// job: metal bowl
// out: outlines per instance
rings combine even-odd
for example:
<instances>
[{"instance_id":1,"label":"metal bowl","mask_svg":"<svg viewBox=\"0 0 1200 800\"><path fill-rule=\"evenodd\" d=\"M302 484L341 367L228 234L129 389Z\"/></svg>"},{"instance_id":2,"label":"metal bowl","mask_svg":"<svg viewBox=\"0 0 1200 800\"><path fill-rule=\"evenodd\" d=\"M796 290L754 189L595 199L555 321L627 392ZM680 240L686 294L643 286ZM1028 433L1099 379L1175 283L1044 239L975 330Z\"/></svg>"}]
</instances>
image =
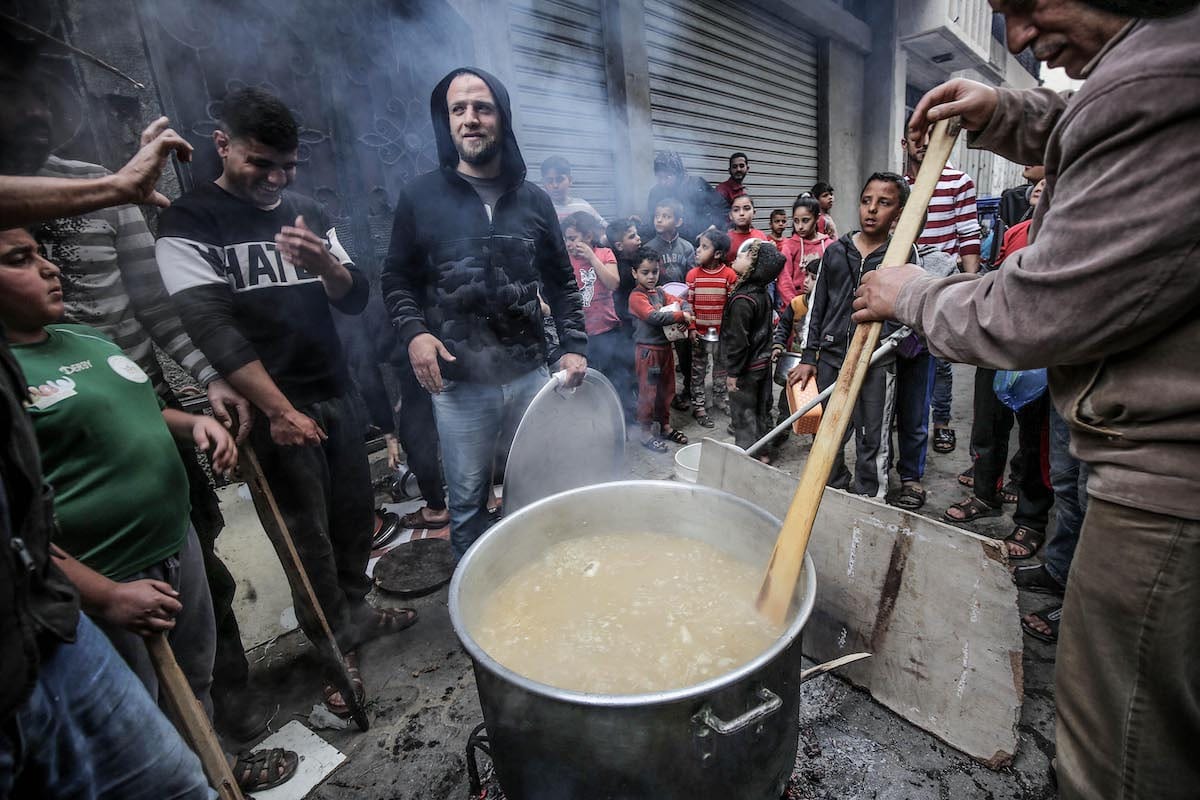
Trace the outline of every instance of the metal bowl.
<instances>
[{"instance_id":1,"label":"metal bowl","mask_svg":"<svg viewBox=\"0 0 1200 800\"><path fill-rule=\"evenodd\" d=\"M784 386L787 384L787 376L790 370L801 363L802 353L785 352L778 360L774 373L774 381L777 385Z\"/></svg>"}]
</instances>

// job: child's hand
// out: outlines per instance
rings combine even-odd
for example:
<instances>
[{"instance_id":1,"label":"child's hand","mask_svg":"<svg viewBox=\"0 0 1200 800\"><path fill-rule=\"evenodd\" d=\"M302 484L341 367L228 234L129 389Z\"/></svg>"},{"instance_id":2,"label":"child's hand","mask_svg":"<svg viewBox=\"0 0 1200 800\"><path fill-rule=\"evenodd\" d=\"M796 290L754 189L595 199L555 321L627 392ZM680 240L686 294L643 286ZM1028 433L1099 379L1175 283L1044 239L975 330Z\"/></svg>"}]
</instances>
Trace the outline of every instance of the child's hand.
<instances>
[{"instance_id":1,"label":"child's hand","mask_svg":"<svg viewBox=\"0 0 1200 800\"><path fill-rule=\"evenodd\" d=\"M728 392L734 392L738 391L738 381L736 377L731 376L726 378L726 387Z\"/></svg>"},{"instance_id":2,"label":"child's hand","mask_svg":"<svg viewBox=\"0 0 1200 800\"><path fill-rule=\"evenodd\" d=\"M690 325L694 323L694 317L691 312L683 311L683 320L685 324Z\"/></svg>"},{"instance_id":3,"label":"child's hand","mask_svg":"<svg viewBox=\"0 0 1200 800\"><path fill-rule=\"evenodd\" d=\"M774 364L780 359L784 351L784 346L777 344L772 345L771 358L771 363Z\"/></svg>"},{"instance_id":4,"label":"child's hand","mask_svg":"<svg viewBox=\"0 0 1200 800\"><path fill-rule=\"evenodd\" d=\"M814 379L817 371L815 366L808 364L800 364L790 370L787 376L787 383L789 388L798 383L799 383L802 390L806 388L810 380Z\"/></svg>"},{"instance_id":5,"label":"child's hand","mask_svg":"<svg viewBox=\"0 0 1200 800\"><path fill-rule=\"evenodd\" d=\"M237 465L238 453L236 442L228 430L215 419L204 415L196 415L192 428L192 438L197 448L208 454L214 472L223 475L227 474Z\"/></svg>"},{"instance_id":6,"label":"child's hand","mask_svg":"<svg viewBox=\"0 0 1200 800\"><path fill-rule=\"evenodd\" d=\"M131 631L145 637L155 633L170 630L175 626L175 617L182 609L178 593L167 583L149 578L122 583L115 583L99 615L106 621L117 627Z\"/></svg>"}]
</instances>

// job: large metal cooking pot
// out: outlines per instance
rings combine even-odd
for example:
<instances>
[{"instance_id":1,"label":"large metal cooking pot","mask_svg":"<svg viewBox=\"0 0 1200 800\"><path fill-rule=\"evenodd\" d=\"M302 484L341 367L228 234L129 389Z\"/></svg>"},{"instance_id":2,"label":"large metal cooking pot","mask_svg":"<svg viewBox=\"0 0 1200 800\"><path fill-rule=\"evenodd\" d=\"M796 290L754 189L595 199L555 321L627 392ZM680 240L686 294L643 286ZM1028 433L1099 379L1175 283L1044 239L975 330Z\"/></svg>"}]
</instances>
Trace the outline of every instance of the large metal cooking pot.
<instances>
[{"instance_id":1,"label":"large metal cooking pot","mask_svg":"<svg viewBox=\"0 0 1200 800\"><path fill-rule=\"evenodd\" d=\"M539 683L503 667L479 647L472 634L494 588L557 541L594 534L656 531L700 539L745 562L766 568L781 523L762 509L728 493L703 486L673 482L629 481L580 488L545 498L504 519L476 542L461 561L450 586L449 609L455 632L471 656L494 763L500 783L511 800L777 800L792 772L797 749L802 629L812 610L816 585L812 561L807 556L786 632L758 658L720 677L687 688L635 695L600 695L564 690Z\"/></svg>"}]
</instances>

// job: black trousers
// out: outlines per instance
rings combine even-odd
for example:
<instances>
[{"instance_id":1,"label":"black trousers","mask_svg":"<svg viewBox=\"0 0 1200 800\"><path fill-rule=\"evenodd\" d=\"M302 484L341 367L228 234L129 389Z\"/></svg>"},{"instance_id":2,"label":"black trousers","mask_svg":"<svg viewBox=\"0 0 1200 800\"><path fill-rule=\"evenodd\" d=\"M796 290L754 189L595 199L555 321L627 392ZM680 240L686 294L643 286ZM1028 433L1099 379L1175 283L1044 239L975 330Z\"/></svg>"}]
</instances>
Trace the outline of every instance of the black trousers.
<instances>
[{"instance_id":1,"label":"black trousers","mask_svg":"<svg viewBox=\"0 0 1200 800\"><path fill-rule=\"evenodd\" d=\"M1048 482L1049 397L1047 392L1015 413L1000 401L993 388L996 370L976 368L974 391L974 419L971 436L971 446L974 457L974 495L989 506L999 507L1002 503L999 488L1008 457L1009 439L1014 422L1018 425L1018 462L1013 465L1017 483L1018 503L1013 515L1014 524L1045 532L1054 497Z\"/></svg>"},{"instance_id":2,"label":"black trousers","mask_svg":"<svg viewBox=\"0 0 1200 800\"><path fill-rule=\"evenodd\" d=\"M835 463L826 485L870 497L883 498L887 491L890 460L890 429L894 414L896 364L894 360L872 366L867 373ZM842 364L822 357L818 363L816 380L819 389L823 390L836 382ZM852 481L844 456L845 445L852 435L855 439L855 467Z\"/></svg>"},{"instance_id":3,"label":"black trousers","mask_svg":"<svg viewBox=\"0 0 1200 800\"><path fill-rule=\"evenodd\" d=\"M280 447L272 442L267 419L259 417L251 433L252 443L322 609L343 651L351 650L358 644L357 625L368 612L365 601L372 584L365 572L371 548L373 528L373 493L364 438L362 413L351 395L344 395L298 408L323 428L328 437L321 445ZM293 591L298 621L311 640L320 640L320 625Z\"/></svg>"},{"instance_id":4,"label":"black trousers","mask_svg":"<svg viewBox=\"0 0 1200 800\"><path fill-rule=\"evenodd\" d=\"M442 511L446 509L445 484L440 457L440 444L431 395L419 385L408 359L394 363L399 383L400 407L396 420L397 437L406 454L407 464L416 477L420 491L431 511Z\"/></svg>"},{"instance_id":5,"label":"black trousers","mask_svg":"<svg viewBox=\"0 0 1200 800\"><path fill-rule=\"evenodd\" d=\"M676 358L676 366L681 376L681 380L676 383L681 388L677 395L686 399L690 399L689 387L691 382L692 368L692 343L689 337L674 342L674 346Z\"/></svg>"},{"instance_id":6,"label":"black trousers","mask_svg":"<svg viewBox=\"0 0 1200 800\"><path fill-rule=\"evenodd\" d=\"M772 427L771 409L773 404L773 384L768 370L758 372L738 377L738 389L729 394L730 410L736 446L745 449L765 435Z\"/></svg>"}]
</instances>

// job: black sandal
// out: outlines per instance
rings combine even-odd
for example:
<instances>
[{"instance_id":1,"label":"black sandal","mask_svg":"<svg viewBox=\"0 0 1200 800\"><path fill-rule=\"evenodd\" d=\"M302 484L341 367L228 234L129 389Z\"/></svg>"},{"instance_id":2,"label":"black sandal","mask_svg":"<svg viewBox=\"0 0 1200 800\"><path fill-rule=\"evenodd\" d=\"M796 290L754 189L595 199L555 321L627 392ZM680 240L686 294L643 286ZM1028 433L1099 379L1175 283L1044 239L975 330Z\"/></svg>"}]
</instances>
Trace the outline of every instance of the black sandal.
<instances>
[{"instance_id":1,"label":"black sandal","mask_svg":"<svg viewBox=\"0 0 1200 800\"><path fill-rule=\"evenodd\" d=\"M918 481L904 481L899 489L887 498L887 503L902 509L915 511L923 507L926 501L926 491Z\"/></svg>"},{"instance_id":2,"label":"black sandal","mask_svg":"<svg viewBox=\"0 0 1200 800\"><path fill-rule=\"evenodd\" d=\"M685 396L681 395L677 395L671 402L671 407L680 411L689 411L691 408L690 400Z\"/></svg>"},{"instance_id":3,"label":"black sandal","mask_svg":"<svg viewBox=\"0 0 1200 800\"><path fill-rule=\"evenodd\" d=\"M932 448L934 452L943 454L952 452L956 447L956 434L953 429L944 427L940 428L935 428L934 432Z\"/></svg>"},{"instance_id":4,"label":"black sandal","mask_svg":"<svg viewBox=\"0 0 1200 800\"><path fill-rule=\"evenodd\" d=\"M1058 638L1063 606L1059 605L1033 612L1021 618L1021 629L1027 634L1041 641L1051 644L1055 644ZM1029 622L1030 618L1040 621L1051 631L1049 635L1033 627Z\"/></svg>"},{"instance_id":5,"label":"black sandal","mask_svg":"<svg viewBox=\"0 0 1200 800\"><path fill-rule=\"evenodd\" d=\"M698 413L694 415L697 423L704 428L711 429L715 427L715 423L707 413Z\"/></svg>"},{"instance_id":6,"label":"black sandal","mask_svg":"<svg viewBox=\"0 0 1200 800\"><path fill-rule=\"evenodd\" d=\"M236 754L231 770L238 787L245 792L263 791L283 784L294 776L298 768L299 758L297 752L278 748Z\"/></svg>"},{"instance_id":7,"label":"black sandal","mask_svg":"<svg viewBox=\"0 0 1200 800\"><path fill-rule=\"evenodd\" d=\"M1000 492L1002 503L1011 505L1017 503L1019 499L1018 492L1018 488L1015 482L1010 480L1009 482L1003 485Z\"/></svg>"},{"instance_id":8,"label":"black sandal","mask_svg":"<svg viewBox=\"0 0 1200 800\"><path fill-rule=\"evenodd\" d=\"M958 475L957 478L958 483L968 488L974 488L974 466L972 466Z\"/></svg>"},{"instance_id":9,"label":"black sandal","mask_svg":"<svg viewBox=\"0 0 1200 800\"><path fill-rule=\"evenodd\" d=\"M973 494L965 499L952 505L943 515L944 520L955 524L969 523L981 518L1000 516L1003 512L1002 507L993 507ZM962 514L961 518L952 516L949 512L956 509Z\"/></svg>"},{"instance_id":10,"label":"black sandal","mask_svg":"<svg viewBox=\"0 0 1200 800\"><path fill-rule=\"evenodd\" d=\"M680 445L684 445L688 444L688 440L687 436L677 429L672 429L671 431L663 433L663 438L674 442Z\"/></svg>"},{"instance_id":11,"label":"black sandal","mask_svg":"<svg viewBox=\"0 0 1200 800\"><path fill-rule=\"evenodd\" d=\"M1005 550L1010 560L1026 560L1036 554L1044 542L1046 537L1045 532L1032 529L1025 526L1016 526L1012 532L1003 539ZM1021 553L1014 553L1012 549L1014 545L1022 548L1027 552Z\"/></svg>"},{"instance_id":12,"label":"black sandal","mask_svg":"<svg viewBox=\"0 0 1200 800\"><path fill-rule=\"evenodd\" d=\"M1039 593L1062 596L1065 592L1065 588L1058 583L1048 571L1044 564L1018 566L1012 573L1013 582L1017 588Z\"/></svg>"}]
</instances>

